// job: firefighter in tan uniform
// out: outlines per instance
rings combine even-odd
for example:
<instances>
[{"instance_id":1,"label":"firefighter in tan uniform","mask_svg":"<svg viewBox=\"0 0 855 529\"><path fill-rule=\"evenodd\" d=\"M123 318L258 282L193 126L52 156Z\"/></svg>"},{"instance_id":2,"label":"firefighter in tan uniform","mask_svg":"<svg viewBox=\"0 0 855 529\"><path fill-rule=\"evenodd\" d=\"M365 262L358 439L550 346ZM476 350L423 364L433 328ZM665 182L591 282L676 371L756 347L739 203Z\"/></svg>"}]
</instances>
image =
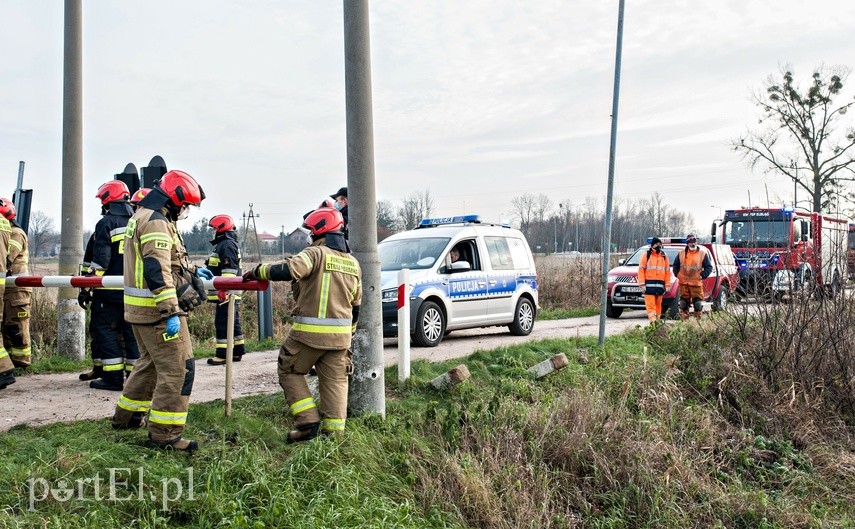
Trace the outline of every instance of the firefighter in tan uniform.
<instances>
[{"instance_id":1,"label":"firefighter in tan uniform","mask_svg":"<svg viewBox=\"0 0 855 529\"><path fill-rule=\"evenodd\" d=\"M0 216L0 277L5 279L7 268L7 257L12 231L12 226L8 219L4 216ZM14 372L14 365L7 351L4 346L0 343L0 390L15 382ZM0 197L0 207L7 207L12 203ZM5 280L0 283L0 296L4 295L5 291Z\"/></svg>"},{"instance_id":2,"label":"firefighter in tan uniform","mask_svg":"<svg viewBox=\"0 0 855 529\"><path fill-rule=\"evenodd\" d=\"M199 276L211 280L212 272L202 267L194 268L190 264L176 225L177 220L185 217L188 206L198 206L204 198L204 193L193 177L183 171L169 171L139 203L140 207L128 223L125 233L124 260L124 318L131 323L142 355L127 380L114 412L113 427L119 429L141 427L146 412L150 442L155 446L193 452L197 447L197 442L181 438L186 422L195 369L186 313L205 301L206 292Z\"/></svg>"},{"instance_id":3,"label":"firefighter in tan uniform","mask_svg":"<svg viewBox=\"0 0 855 529\"><path fill-rule=\"evenodd\" d=\"M322 208L308 214L303 225L311 231L313 243L297 255L275 264L261 264L242 276L248 280L295 281L295 300L294 323L280 350L278 361L278 377L294 419L295 429L289 432L287 442L308 441L319 434L340 434L344 432L347 409L348 377L352 369L349 351L352 333L355 329L362 295L360 267L356 259L351 256L343 234L344 222L340 212L331 208ZM313 365L318 374L320 403L316 404L311 395L305 377Z\"/></svg>"},{"instance_id":4,"label":"firefighter in tan uniform","mask_svg":"<svg viewBox=\"0 0 855 529\"><path fill-rule=\"evenodd\" d=\"M703 311L703 281L712 273L712 264L706 249L697 244L697 238L693 233L686 236L686 247L679 252L672 266L674 274L678 279L679 283L680 311L681 319L687 319L689 315L689 302L693 305L695 318L701 318Z\"/></svg>"},{"instance_id":5,"label":"firefighter in tan uniform","mask_svg":"<svg viewBox=\"0 0 855 529\"><path fill-rule=\"evenodd\" d=\"M29 323L29 318L32 287L9 287L5 288L2 326L3 344L15 367L26 368L30 366L31 354ZM29 275L28 264L28 240L27 235L24 231L14 220L16 216L16 210L12 200L3 197L0 201L0 214L10 222L11 230L8 249L7 264L7 276Z\"/></svg>"}]
</instances>

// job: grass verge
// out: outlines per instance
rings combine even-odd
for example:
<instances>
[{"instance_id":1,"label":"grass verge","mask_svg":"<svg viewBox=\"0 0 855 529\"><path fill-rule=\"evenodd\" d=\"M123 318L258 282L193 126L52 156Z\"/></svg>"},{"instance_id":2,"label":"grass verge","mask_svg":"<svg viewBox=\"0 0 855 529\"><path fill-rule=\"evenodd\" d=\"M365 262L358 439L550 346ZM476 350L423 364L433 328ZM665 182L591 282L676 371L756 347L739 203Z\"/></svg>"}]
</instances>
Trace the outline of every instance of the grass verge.
<instances>
[{"instance_id":1,"label":"grass verge","mask_svg":"<svg viewBox=\"0 0 855 529\"><path fill-rule=\"evenodd\" d=\"M448 392L435 391L427 382L462 360L438 364L414 362L410 381L398 385L395 367L386 370L387 397L386 418L367 416L349 420L344 440L319 439L301 445L286 445L283 439L291 423L281 394L238 399L231 418L223 418L222 402L192 405L187 436L202 441L202 449L192 457L152 450L144 446L145 432L114 432L104 420L37 428L17 427L0 437L0 482L8 484L0 490L0 525L14 527L295 527L431 528L710 527L850 527L855 526L853 469L835 462L851 453L852 445L817 442L798 448L786 434L763 430L757 421L750 429L722 413L719 403L685 383L682 373L686 360L659 346L646 329L608 339L604 348L596 347L596 339L548 340L475 353L464 360L473 377ZM561 351L569 357L569 367L551 376L535 381L526 368ZM109 469L122 469L112 500L106 483L101 483L101 501L95 501L94 477L109 483ZM49 491L73 489L68 499ZM188 493L190 471L193 477L192 499ZM37 500L29 501L34 486Z\"/></svg>"}]
</instances>

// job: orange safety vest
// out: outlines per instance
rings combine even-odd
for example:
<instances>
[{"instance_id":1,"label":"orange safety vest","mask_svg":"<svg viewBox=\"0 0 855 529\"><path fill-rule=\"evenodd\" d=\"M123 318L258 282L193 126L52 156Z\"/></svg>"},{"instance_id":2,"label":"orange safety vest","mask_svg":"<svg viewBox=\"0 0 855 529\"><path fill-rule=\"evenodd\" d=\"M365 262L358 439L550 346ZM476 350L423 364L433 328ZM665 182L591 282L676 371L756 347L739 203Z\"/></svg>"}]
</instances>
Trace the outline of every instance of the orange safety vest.
<instances>
[{"instance_id":1,"label":"orange safety vest","mask_svg":"<svg viewBox=\"0 0 855 529\"><path fill-rule=\"evenodd\" d=\"M703 262L706 255L706 251L702 246L698 246L696 251L688 251L685 247L678 255L680 269L677 276L681 284L689 286L702 286L702 281L701 274L703 270Z\"/></svg>"},{"instance_id":2,"label":"orange safety vest","mask_svg":"<svg viewBox=\"0 0 855 529\"><path fill-rule=\"evenodd\" d=\"M648 259L648 251L642 254L639 265L638 278L638 284L648 286L663 286L666 292L670 287L671 272L667 255L662 251L658 253L651 251Z\"/></svg>"}]
</instances>

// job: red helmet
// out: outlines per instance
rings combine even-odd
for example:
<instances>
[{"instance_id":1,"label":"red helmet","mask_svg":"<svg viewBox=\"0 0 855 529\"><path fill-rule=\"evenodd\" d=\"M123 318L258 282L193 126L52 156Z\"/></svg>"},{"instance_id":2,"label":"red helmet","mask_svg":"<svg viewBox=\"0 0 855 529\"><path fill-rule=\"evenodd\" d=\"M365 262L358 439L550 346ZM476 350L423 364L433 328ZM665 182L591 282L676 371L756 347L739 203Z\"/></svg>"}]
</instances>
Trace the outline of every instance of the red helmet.
<instances>
[{"instance_id":1,"label":"red helmet","mask_svg":"<svg viewBox=\"0 0 855 529\"><path fill-rule=\"evenodd\" d=\"M134 192L130 199L130 204L137 204L152 190L149 188L141 188Z\"/></svg>"},{"instance_id":2,"label":"red helmet","mask_svg":"<svg viewBox=\"0 0 855 529\"><path fill-rule=\"evenodd\" d=\"M102 206L114 201L128 199L130 195L129 191L125 183L120 180L112 180L100 186L95 196L101 200Z\"/></svg>"},{"instance_id":3,"label":"red helmet","mask_svg":"<svg viewBox=\"0 0 855 529\"><path fill-rule=\"evenodd\" d=\"M5 198L0 198L0 215L2 215L8 220L13 220L16 216L16 210L14 204L11 199Z\"/></svg>"},{"instance_id":4,"label":"red helmet","mask_svg":"<svg viewBox=\"0 0 855 529\"><path fill-rule=\"evenodd\" d=\"M185 172L178 170L173 170L166 173L160 180L157 185L169 198L172 204L176 206L192 205L199 206L205 197L204 192L201 187L192 176Z\"/></svg>"},{"instance_id":5,"label":"red helmet","mask_svg":"<svg viewBox=\"0 0 855 529\"><path fill-rule=\"evenodd\" d=\"M234 230L235 226L233 219L228 215L224 214L220 214L213 217L209 222L209 227L213 228L217 233L221 233Z\"/></svg>"},{"instance_id":6,"label":"red helmet","mask_svg":"<svg viewBox=\"0 0 855 529\"><path fill-rule=\"evenodd\" d=\"M319 208L308 215L304 221L303 226L311 231L313 236L317 236L328 233L340 231L344 228L343 216L339 211L332 208Z\"/></svg>"}]
</instances>

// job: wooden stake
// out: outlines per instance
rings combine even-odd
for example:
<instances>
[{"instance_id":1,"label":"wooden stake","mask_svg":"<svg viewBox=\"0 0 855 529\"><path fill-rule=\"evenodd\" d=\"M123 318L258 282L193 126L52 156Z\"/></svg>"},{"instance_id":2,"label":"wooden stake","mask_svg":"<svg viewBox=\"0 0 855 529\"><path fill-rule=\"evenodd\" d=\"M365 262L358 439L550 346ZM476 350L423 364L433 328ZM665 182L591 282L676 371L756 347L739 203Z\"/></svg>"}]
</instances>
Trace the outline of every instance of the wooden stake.
<instances>
[{"instance_id":1,"label":"wooden stake","mask_svg":"<svg viewBox=\"0 0 855 529\"><path fill-rule=\"evenodd\" d=\"M227 327L227 340L225 374L225 416L230 418L232 405L232 358L234 346L234 325L235 303L235 296L229 291L228 296Z\"/></svg>"}]
</instances>

